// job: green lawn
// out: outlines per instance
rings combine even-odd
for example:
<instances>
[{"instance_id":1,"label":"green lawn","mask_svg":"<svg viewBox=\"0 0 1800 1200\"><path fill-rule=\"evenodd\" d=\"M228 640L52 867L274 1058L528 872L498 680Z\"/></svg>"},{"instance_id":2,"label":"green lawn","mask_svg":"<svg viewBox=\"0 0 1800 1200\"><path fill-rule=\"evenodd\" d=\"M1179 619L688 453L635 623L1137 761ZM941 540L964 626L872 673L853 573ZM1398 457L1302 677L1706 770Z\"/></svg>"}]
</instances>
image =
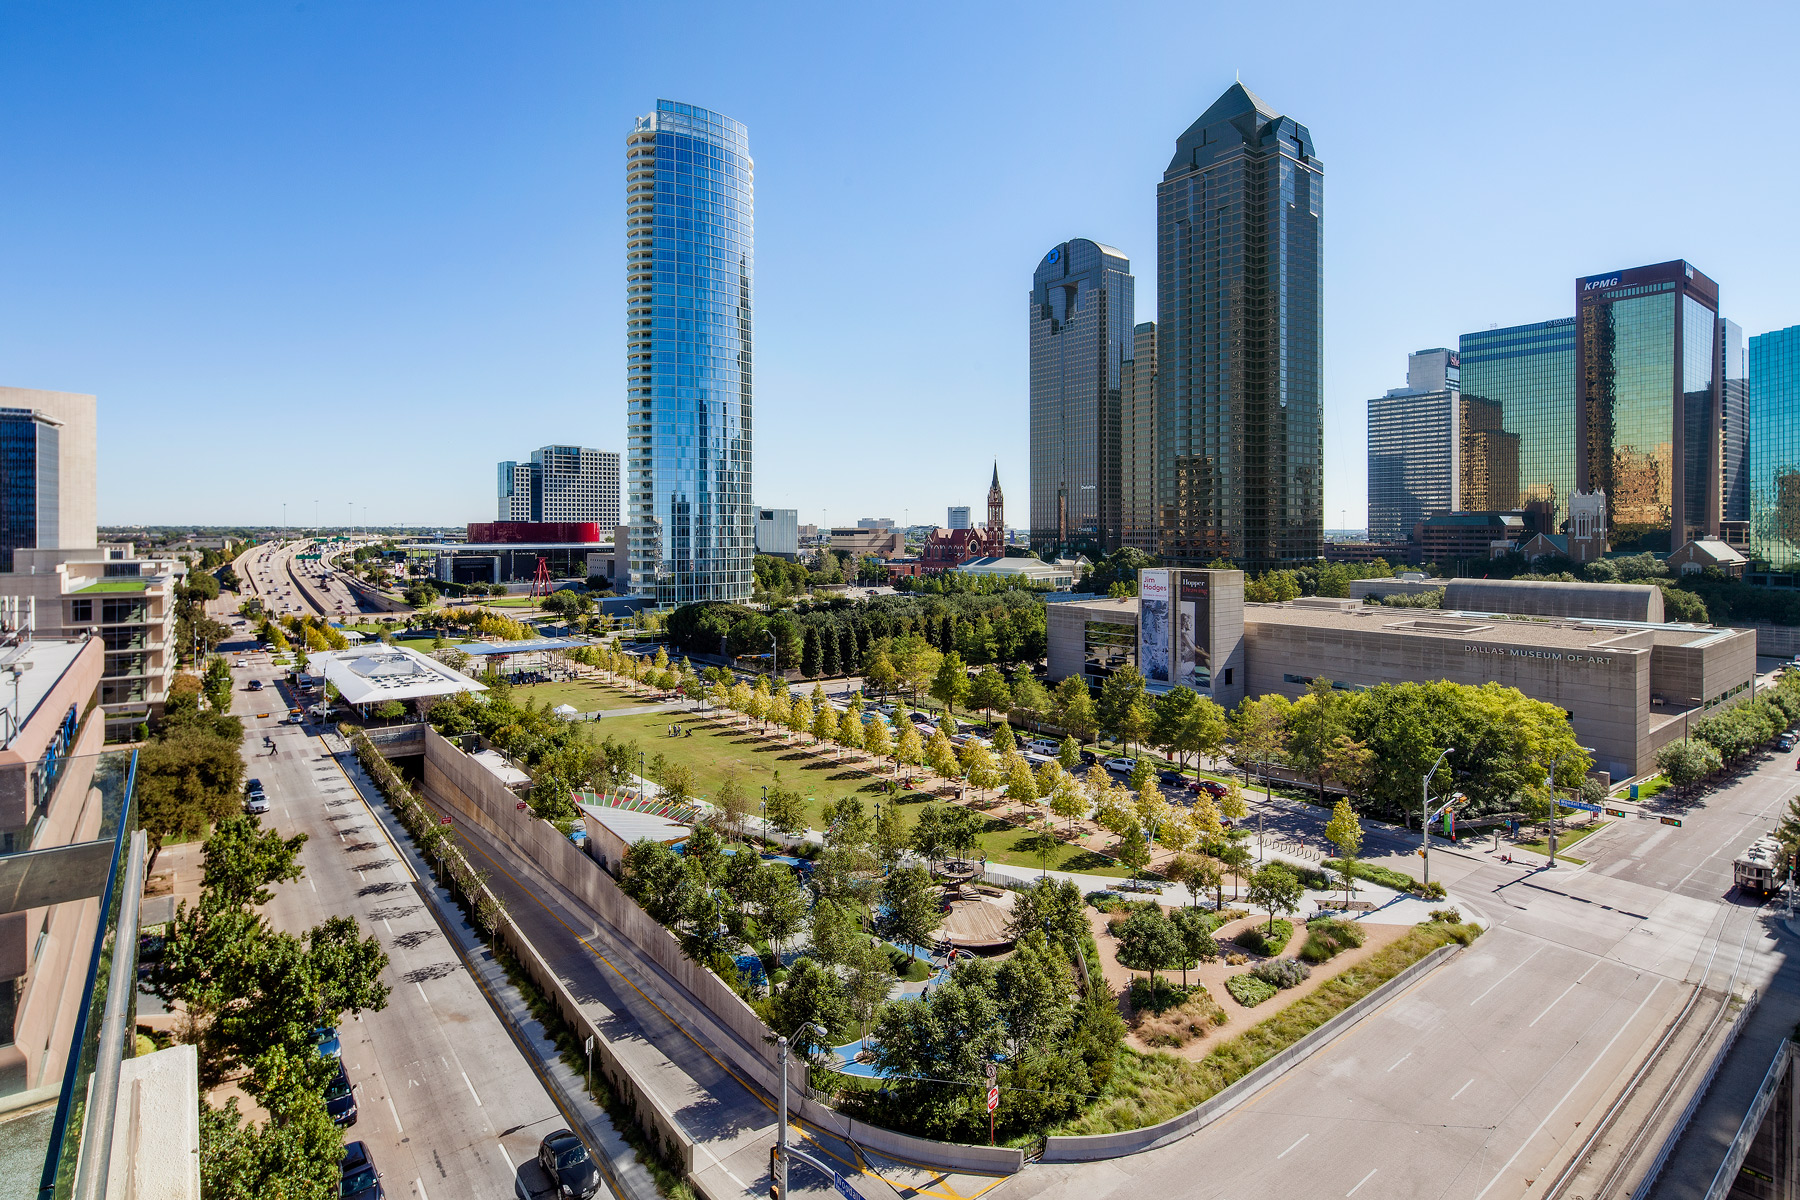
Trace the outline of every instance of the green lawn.
<instances>
[{"instance_id":1,"label":"green lawn","mask_svg":"<svg viewBox=\"0 0 1800 1200\"><path fill-rule=\"evenodd\" d=\"M632 708L654 703L649 697L631 695L617 688L607 686L591 681L580 681L538 684L514 688L513 693L515 700L522 704L527 699L534 699L541 705L547 705L553 708L565 704L571 705L581 712Z\"/></svg>"},{"instance_id":2,"label":"green lawn","mask_svg":"<svg viewBox=\"0 0 1800 1200\"><path fill-rule=\"evenodd\" d=\"M1560 861L1564 860L1577 865L1583 864L1586 860L1566 855L1564 852L1578 842L1605 827L1610 822L1598 821L1589 825L1575 828L1559 830L1557 838L1557 856ZM1535 841L1518 843L1521 848L1544 854L1548 853L1548 839L1540 839Z\"/></svg>"},{"instance_id":3,"label":"green lawn","mask_svg":"<svg viewBox=\"0 0 1800 1200\"><path fill-rule=\"evenodd\" d=\"M1658 774L1638 785L1638 797L1640 801L1651 799L1671 786L1668 780L1662 774ZM1613 799L1629 799L1631 789L1627 787L1613 794Z\"/></svg>"},{"instance_id":4,"label":"green lawn","mask_svg":"<svg viewBox=\"0 0 1800 1200\"><path fill-rule=\"evenodd\" d=\"M83 595L101 593L128 593L145 591L148 585L147 581L140 579L119 578L102 580L79 590L72 594Z\"/></svg>"},{"instance_id":5,"label":"green lawn","mask_svg":"<svg viewBox=\"0 0 1800 1200\"><path fill-rule=\"evenodd\" d=\"M403 646L428 655L434 650L434 638L430 637L397 638L393 644ZM446 645L456 645L468 640L461 638L445 638Z\"/></svg>"},{"instance_id":6,"label":"green lawn","mask_svg":"<svg viewBox=\"0 0 1800 1200\"><path fill-rule=\"evenodd\" d=\"M647 763L658 753L691 766L696 778L696 789L703 798L711 795L733 768L749 794L759 799L762 787L774 787L777 777L806 797L807 823L820 829L823 804L857 794L869 807L884 797L891 774L867 774L843 761L834 762L830 748L816 748L803 736L785 745L778 739L764 739L751 731L700 720L685 720L673 712L605 718L582 727L592 737L636 741ZM977 854L984 852L990 860L1019 866L1040 867L1038 855L1019 847L1031 832L994 819L978 840ZM1048 868L1125 878L1129 870L1079 847L1059 845ZM926 802L926 796L915 794L900 803L911 816ZM692 730L692 737L669 738L665 730L676 721Z\"/></svg>"}]
</instances>

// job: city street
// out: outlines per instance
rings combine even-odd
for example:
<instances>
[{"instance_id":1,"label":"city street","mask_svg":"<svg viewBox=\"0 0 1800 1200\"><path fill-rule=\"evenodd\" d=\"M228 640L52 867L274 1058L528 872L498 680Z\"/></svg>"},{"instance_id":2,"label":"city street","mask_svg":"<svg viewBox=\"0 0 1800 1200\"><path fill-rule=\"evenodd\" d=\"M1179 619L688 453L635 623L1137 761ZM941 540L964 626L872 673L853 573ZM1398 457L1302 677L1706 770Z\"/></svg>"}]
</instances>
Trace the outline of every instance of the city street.
<instances>
[{"instance_id":1,"label":"city street","mask_svg":"<svg viewBox=\"0 0 1800 1200\"><path fill-rule=\"evenodd\" d=\"M436 1200L512 1195L518 1164L533 1160L541 1136L568 1123L461 962L414 886L413 873L319 738L274 722L286 710L272 683L279 673L256 653L252 669L233 671L239 694L233 710L245 719L247 773L263 781L272 806L263 823L287 835L306 832L303 879L277 888L267 914L279 928L297 932L331 915L349 914L378 939L392 961L383 978L391 990L386 1010L350 1019L340 1030L345 1066L358 1091L359 1120L345 1135L369 1144L390 1195ZM272 682L261 693L244 690L252 676ZM262 745L267 734L278 750L272 757Z\"/></svg>"}]
</instances>

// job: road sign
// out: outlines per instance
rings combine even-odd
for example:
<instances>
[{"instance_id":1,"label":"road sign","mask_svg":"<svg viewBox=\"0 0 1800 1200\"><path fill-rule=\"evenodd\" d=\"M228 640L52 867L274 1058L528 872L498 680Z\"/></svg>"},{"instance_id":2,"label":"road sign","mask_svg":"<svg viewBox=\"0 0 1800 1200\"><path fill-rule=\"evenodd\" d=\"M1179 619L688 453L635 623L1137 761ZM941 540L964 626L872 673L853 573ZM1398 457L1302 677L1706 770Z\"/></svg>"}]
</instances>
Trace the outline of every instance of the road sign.
<instances>
[{"instance_id":1,"label":"road sign","mask_svg":"<svg viewBox=\"0 0 1800 1200\"><path fill-rule=\"evenodd\" d=\"M1662 816L1660 820L1662 824L1677 827L1682 827L1682 822L1680 819L1666 816Z\"/></svg>"},{"instance_id":2,"label":"road sign","mask_svg":"<svg viewBox=\"0 0 1800 1200\"><path fill-rule=\"evenodd\" d=\"M987 1095L987 1110L991 1113L996 1110L999 1102L999 1088L995 1085L990 1085Z\"/></svg>"},{"instance_id":3,"label":"road sign","mask_svg":"<svg viewBox=\"0 0 1800 1200\"><path fill-rule=\"evenodd\" d=\"M1562 807L1599 814L1605 811L1602 807L1572 800L1559 800L1558 805Z\"/></svg>"},{"instance_id":4,"label":"road sign","mask_svg":"<svg viewBox=\"0 0 1800 1200\"><path fill-rule=\"evenodd\" d=\"M440 817L440 825L452 825L452 819L448 816Z\"/></svg>"}]
</instances>

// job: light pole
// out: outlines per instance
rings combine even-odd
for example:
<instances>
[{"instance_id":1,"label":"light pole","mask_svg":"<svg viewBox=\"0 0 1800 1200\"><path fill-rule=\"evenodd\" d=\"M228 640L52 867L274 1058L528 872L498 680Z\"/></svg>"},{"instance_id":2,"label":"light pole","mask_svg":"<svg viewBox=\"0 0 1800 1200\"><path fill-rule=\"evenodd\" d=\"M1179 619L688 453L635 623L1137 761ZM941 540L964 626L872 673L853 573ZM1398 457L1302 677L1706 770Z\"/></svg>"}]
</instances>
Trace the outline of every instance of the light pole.
<instances>
[{"instance_id":1,"label":"light pole","mask_svg":"<svg viewBox=\"0 0 1800 1200\"><path fill-rule=\"evenodd\" d=\"M773 1174L777 1197L781 1200L788 1200L789 1135L788 1116L788 1079L789 1039L780 1036L777 1040L780 1079L779 1090L778 1135ZM822 1045L829 1037L829 1032L816 1023L808 1021L795 1030L796 1036L809 1033L817 1037Z\"/></svg>"},{"instance_id":2,"label":"light pole","mask_svg":"<svg viewBox=\"0 0 1800 1200\"><path fill-rule=\"evenodd\" d=\"M1430 809L1429 790L1430 781L1448 756L1453 752L1453 748L1446 748L1438 757L1432 768L1424 777L1422 784L1422 856L1424 860L1424 883L1428 885L1430 881L1429 873L1430 823L1434 814Z\"/></svg>"},{"instance_id":3,"label":"light pole","mask_svg":"<svg viewBox=\"0 0 1800 1200\"><path fill-rule=\"evenodd\" d=\"M1546 785L1550 794L1550 810L1548 844L1549 852L1549 868L1556 867L1556 842L1558 811L1555 780L1561 762L1569 754L1559 754L1553 761L1552 767L1546 778ZM1591 753L1592 747L1577 747L1572 753Z\"/></svg>"},{"instance_id":4,"label":"light pole","mask_svg":"<svg viewBox=\"0 0 1800 1200\"><path fill-rule=\"evenodd\" d=\"M778 640L776 634L769 630L768 635L771 642L771 684L779 677L778 656Z\"/></svg>"}]
</instances>

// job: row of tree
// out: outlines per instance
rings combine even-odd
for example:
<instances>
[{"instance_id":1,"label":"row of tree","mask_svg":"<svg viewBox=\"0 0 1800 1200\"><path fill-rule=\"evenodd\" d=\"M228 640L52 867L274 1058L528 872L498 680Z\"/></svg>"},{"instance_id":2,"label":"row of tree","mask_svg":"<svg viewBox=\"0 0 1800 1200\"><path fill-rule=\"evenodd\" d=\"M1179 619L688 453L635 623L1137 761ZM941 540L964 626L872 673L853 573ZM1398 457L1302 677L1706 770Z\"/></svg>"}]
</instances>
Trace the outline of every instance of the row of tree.
<instances>
[{"instance_id":1,"label":"row of tree","mask_svg":"<svg viewBox=\"0 0 1800 1200\"><path fill-rule=\"evenodd\" d=\"M1692 722L1688 736L1665 745L1657 755L1658 770L1676 787L1689 787L1739 762L1746 754L1765 745L1800 720L1800 672L1786 672L1772 689L1765 689L1756 699L1731 706Z\"/></svg>"}]
</instances>

